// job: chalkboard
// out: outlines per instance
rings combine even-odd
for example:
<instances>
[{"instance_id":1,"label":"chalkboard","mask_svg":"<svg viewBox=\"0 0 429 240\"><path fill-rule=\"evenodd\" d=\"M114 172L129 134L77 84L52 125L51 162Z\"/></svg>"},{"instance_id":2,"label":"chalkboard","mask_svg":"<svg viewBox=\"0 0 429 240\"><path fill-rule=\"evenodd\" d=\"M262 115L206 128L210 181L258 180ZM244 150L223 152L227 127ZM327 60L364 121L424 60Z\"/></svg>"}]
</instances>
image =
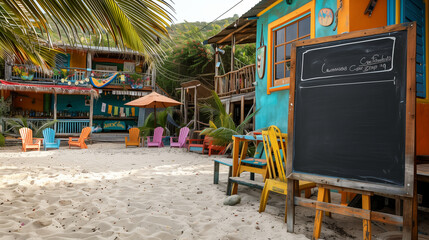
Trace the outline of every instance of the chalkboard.
<instances>
[{"instance_id":1,"label":"chalkboard","mask_svg":"<svg viewBox=\"0 0 429 240\"><path fill-rule=\"evenodd\" d=\"M293 51L290 103L289 108L288 165L287 172L292 179L305 180L345 187L355 188L410 196L412 192L411 174L413 158L408 156L415 153L410 148L410 144L414 146L409 134L414 135L415 74L409 74L415 71L408 65L412 57L412 46L416 46L409 31L411 25L400 29L382 29L370 31L363 34L345 34L339 37L304 41L297 43ZM409 88L414 89L414 94L409 92Z\"/></svg>"}]
</instances>

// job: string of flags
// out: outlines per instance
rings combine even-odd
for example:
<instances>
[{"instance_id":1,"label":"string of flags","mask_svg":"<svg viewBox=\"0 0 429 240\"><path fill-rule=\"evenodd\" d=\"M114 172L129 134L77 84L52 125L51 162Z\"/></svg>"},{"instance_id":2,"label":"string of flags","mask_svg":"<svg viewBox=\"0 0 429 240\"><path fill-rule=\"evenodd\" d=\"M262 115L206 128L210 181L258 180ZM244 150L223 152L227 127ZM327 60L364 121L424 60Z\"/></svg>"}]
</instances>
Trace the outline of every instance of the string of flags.
<instances>
[{"instance_id":1,"label":"string of flags","mask_svg":"<svg viewBox=\"0 0 429 240\"><path fill-rule=\"evenodd\" d=\"M105 113L107 109L107 114L110 114L114 116L124 116L128 117L131 116L135 116L135 109L134 107L128 108L130 107L121 107L105 104L107 103L102 103L101 106L101 112Z\"/></svg>"}]
</instances>

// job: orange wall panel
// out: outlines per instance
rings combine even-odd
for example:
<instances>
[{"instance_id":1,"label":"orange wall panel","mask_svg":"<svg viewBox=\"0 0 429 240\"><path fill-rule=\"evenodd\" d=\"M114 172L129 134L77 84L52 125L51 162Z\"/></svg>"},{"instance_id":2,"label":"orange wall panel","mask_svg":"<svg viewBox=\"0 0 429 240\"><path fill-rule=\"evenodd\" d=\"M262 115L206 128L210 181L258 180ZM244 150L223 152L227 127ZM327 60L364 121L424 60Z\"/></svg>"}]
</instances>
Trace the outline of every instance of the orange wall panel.
<instances>
[{"instance_id":1,"label":"orange wall panel","mask_svg":"<svg viewBox=\"0 0 429 240\"><path fill-rule=\"evenodd\" d=\"M1 91L1 96L0 97L4 97L4 99L7 99L10 95L10 91L2 90Z\"/></svg>"},{"instance_id":2,"label":"orange wall panel","mask_svg":"<svg viewBox=\"0 0 429 240\"><path fill-rule=\"evenodd\" d=\"M416 108L416 155L429 155L429 103L417 103Z\"/></svg>"},{"instance_id":3,"label":"orange wall panel","mask_svg":"<svg viewBox=\"0 0 429 240\"><path fill-rule=\"evenodd\" d=\"M372 16L366 15L364 13L368 5L369 1L355 0L342 0L342 7L338 15L338 25L337 30L338 34L354 31L367 29L381 27L387 25L387 0L379 0L376 5L371 15ZM340 6L340 0L338 0L337 6Z\"/></svg>"},{"instance_id":4,"label":"orange wall panel","mask_svg":"<svg viewBox=\"0 0 429 240\"><path fill-rule=\"evenodd\" d=\"M368 29L373 28L382 27L387 25L387 0L379 0L376 5L371 15L372 16L366 15L364 13L368 5L369 1L355 0L350 0L350 31L354 31Z\"/></svg>"},{"instance_id":5,"label":"orange wall panel","mask_svg":"<svg viewBox=\"0 0 429 240\"><path fill-rule=\"evenodd\" d=\"M86 63L87 53L83 51L71 50L71 51L66 52L70 54L70 67L81 68L87 68Z\"/></svg>"},{"instance_id":6,"label":"orange wall panel","mask_svg":"<svg viewBox=\"0 0 429 240\"><path fill-rule=\"evenodd\" d=\"M44 101L43 97L43 93L23 92L17 92L18 94L13 99L13 100L12 104L14 108L20 108L24 110L33 110L37 112L43 112L43 101Z\"/></svg>"}]
</instances>

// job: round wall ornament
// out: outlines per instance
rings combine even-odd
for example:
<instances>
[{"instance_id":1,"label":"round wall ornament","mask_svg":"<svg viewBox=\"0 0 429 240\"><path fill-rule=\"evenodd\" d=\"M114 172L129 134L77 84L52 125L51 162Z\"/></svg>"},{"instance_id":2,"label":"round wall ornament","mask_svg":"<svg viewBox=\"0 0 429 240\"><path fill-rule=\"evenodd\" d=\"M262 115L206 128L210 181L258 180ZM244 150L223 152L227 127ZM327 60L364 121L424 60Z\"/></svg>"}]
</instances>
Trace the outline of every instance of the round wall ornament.
<instances>
[{"instance_id":1,"label":"round wall ornament","mask_svg":"<svg viewBox=\"0 0 429 240\"><path fill-rule=\"evenodd\" d=\"M325 26L329 26L333 23L334 17L333 10L329 8L323 8L319 11L318 16L318 21L320 25Z\"/></svg>"}]
</instances>

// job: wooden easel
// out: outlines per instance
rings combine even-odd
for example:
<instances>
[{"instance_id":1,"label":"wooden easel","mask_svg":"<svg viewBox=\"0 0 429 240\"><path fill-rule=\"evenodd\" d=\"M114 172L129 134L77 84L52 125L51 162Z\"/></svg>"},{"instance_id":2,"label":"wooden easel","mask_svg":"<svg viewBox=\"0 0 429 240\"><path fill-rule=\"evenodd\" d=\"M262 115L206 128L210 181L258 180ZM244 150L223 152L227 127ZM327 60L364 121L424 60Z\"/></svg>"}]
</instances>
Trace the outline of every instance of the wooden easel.
<instances>
[{"instance_id":1,"label":"wooden easel","mask_svg":"<svg viewBox=\"0 0 429 240\"><path fill-rule=\"evenodd\" d=\"M386 213L371 211L371 197L375 194L372 192L345 188L332 186L330 185L318 184L318 193L317 200L307 199L295 196L296 197L288 197L288 214L290 212L287 217L288 232L293 232L294 224L294 206L301 206L309 208L313 208L316 210L314 226L312 239L319 239L322 227L323 213L328 217L332 213L363 219L363 240L371 240L371 221L375 221L397 226L403 227L403 239L411 240L412 239L417 239L417 206L416 197L410 198L401 198L404 202L404 207L403 216L394 215ZM362 195L362 209L345 206L340 204L332 203L329 200L330 190L342 191L347 193L360 194ZM295 191L295 187L288 189L288 196L294 196ZM293 184L295 180L288 179L288 184Z\"/></svg>"}]
</instances>

